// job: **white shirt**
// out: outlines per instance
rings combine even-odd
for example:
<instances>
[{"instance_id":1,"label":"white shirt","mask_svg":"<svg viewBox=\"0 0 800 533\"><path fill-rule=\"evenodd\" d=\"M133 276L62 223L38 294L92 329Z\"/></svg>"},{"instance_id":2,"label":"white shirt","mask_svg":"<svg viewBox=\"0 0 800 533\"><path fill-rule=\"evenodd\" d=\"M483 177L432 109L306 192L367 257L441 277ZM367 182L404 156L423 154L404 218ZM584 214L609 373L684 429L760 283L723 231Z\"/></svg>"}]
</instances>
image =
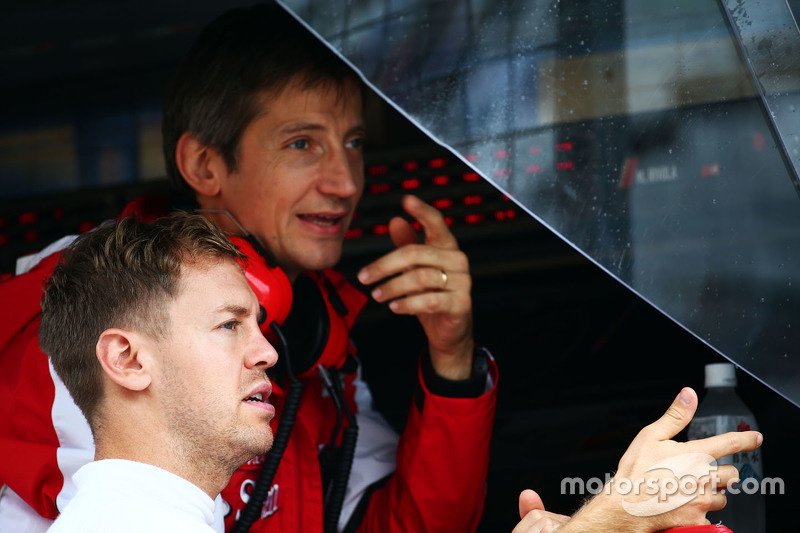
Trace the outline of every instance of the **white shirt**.
<instances>
[{"instance_id":1,"label":"white shirt","mask_svg":"<svg viewBox=\"0 0 800 533\"><path fill-rule=\"evenodd\" d=\"M47 533L105 533L111 531L118 533L154 533L158 532L213 533L215 502L205 492L187 480L157 467L139 462L116 459L109 459L89 463L79 469L73 477L77 490L75 496L49 529Z\"/></svg>"}]
</instances>

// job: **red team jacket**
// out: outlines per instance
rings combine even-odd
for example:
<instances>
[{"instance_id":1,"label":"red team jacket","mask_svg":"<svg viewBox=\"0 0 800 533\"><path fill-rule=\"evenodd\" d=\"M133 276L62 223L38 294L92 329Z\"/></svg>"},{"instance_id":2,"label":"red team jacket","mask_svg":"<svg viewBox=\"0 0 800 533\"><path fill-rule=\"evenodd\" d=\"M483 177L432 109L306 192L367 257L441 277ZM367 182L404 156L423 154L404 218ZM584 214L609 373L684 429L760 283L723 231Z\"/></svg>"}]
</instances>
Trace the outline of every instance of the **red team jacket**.
<instances>
[{"instance_id":1,"label":"red team jacket","mask_svg":"<svg viewBox=\"0 0 800 533\"><path fill-rule=\"evenodd\" d=\"M488 391L477 398L448 398L431 394L419 373L420 393L411 407L405 429L398 440L397 435L371 405L371 394L358 369L344 375L345 397L359 424L359 438L338 529L342 530L370 485L388 476L388 480L370 495L358 532L468 532L477 529L484 503L490 441L496 403L497 367L491 360ZM0 532L44 531L52 520L75 493L71 477L80 466L93 459L94 449L88 425L38 345L42 285L55 267L59 253L47 256L27 272L0 283L0 481ZM335 409L318 376L308 373L297 419L262 512L250 531L298 533L323 531L323 493L318 452L330 439L335 421ZM246 503L260 472L264 456L254 458L237 471L222 494L226 530L231 527ZM337 272L326 271L349 310L346 324L351 327L366 298ZM275 430L283 407L284 391L275 383L271 400L276 406ZM354 352L351 342L340 356L343 360Z\"/></svg>"}]
</instances>

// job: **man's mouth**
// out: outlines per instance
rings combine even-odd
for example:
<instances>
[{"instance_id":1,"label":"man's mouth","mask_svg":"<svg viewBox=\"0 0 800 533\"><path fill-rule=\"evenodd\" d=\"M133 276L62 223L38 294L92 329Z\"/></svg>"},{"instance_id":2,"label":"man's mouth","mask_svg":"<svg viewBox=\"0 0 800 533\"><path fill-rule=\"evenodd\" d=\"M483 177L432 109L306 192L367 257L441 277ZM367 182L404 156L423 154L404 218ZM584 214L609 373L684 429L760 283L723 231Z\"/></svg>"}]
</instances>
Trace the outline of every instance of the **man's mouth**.
<instances>
[{"instance_id":1,"label":"man's mouth","mask_svg":"<svg viewBox=\"0 0 800 533\"><path fill-rule=\"evenodd\" d=\"M270 403L269 398L272 391L271 383L262 383L251 390L249 395L241 400L242 402L250 405L255 410L262 413L269 418L275 417L275 407Z\"/></svg>"},{"instance_id":2,"label":"man's mouth","mask_svg":"<svg viewBox=\"0 0 800 533\"><path fill-rule=\"evenodd\" d=\"M310 214L297 215L303 221L322 227L331 227L337 225L344 219L344 215L332 215Z\"/></svg>"},{"instance_id":3,"label":"man's mouth","mask_svg":"<svg viewBox=\"0 0 800 533\"><path fill-rule=\"evenodd\" d=\"M269 403L268 398L271 393L271 384L265 383L258 386L252 390L250 395L241 401L247 402L262 403Z\"/></svg>"},{"instance_id":4,"label":"man's mouth","mask_svg":"<svg viewBox=\"0 0 800 533\"><path fill-rule=\"evenodd\" d=\"M262 393L257 393L257 394L250 396L243 401L258 402L263 402L264 400L263 401Z\"/></svg>"}]
</instances>

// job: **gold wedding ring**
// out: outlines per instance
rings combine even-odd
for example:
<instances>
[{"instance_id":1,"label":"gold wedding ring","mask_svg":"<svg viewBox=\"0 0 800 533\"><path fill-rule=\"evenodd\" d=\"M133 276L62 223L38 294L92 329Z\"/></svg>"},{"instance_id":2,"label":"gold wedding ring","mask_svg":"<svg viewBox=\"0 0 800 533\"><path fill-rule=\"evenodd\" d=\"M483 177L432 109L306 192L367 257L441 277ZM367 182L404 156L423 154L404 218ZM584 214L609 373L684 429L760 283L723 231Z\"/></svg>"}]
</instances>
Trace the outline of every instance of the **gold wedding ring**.
<instances>
[{"instance_id":1,"label":"gold wedding ring","mask_svg":"<svg viewBox=\"0 0 800 533\"><path fill-rule=\"evenodd\" d=\"M445 290L447 285L448 280L448 276L446 272L443 270L441 270L442 279L443 283L442 290Z\"/></svg>"}]
</instances>

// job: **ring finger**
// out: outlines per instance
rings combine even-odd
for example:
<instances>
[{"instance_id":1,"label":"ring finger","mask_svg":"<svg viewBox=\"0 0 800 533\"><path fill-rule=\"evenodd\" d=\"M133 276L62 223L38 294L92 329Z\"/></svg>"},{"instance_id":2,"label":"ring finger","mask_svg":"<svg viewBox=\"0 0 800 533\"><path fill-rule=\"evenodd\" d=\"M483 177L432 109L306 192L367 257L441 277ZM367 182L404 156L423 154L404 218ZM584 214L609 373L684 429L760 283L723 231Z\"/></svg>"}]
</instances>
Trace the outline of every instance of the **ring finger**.
<instances>
[{"instance_id":1,"label":"ring finger","mask_svg":"<svg viewBox=\"0 0 800 533\"><path fill-rule=\"evenodd\" d=\"M372 292L372 296L375 300L380 302L431 291L441 292L447 290L453 290L458 283L459 274L432 267L415 267L377 286Z\"/></svg>"}]
</instances>

